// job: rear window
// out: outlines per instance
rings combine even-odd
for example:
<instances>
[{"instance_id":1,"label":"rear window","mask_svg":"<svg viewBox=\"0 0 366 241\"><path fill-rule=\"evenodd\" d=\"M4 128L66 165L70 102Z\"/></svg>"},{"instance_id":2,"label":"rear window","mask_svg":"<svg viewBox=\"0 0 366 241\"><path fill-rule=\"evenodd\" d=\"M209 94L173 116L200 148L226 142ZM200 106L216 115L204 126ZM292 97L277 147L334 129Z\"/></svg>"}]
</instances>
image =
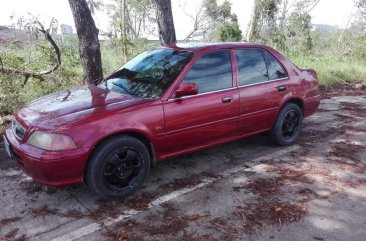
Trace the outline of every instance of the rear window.
<instances>
[{"instance_id":1,"label":"rear window","mask_svg":"<svg viewBox=\"0 0 366 241\"><path fill-rule=\"evenodd\" d=\"M267 63L268 70L269 80L274 80L283 78L287 77L287 76L286 72L282 66L274 56L266 51L264 51L265 58Z\"/></svg>"}]
</instances>

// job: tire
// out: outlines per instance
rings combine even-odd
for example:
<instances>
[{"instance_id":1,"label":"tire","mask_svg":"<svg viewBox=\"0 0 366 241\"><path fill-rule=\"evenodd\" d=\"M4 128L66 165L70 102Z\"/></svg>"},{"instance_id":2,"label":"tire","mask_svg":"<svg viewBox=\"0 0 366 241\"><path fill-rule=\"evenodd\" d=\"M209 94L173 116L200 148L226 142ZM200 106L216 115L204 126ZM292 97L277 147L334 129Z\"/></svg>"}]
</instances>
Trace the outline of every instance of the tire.
<instances>
[{"instance_id":1,"label":"tire","mask_svg":"<svg viewBox=\"0 0 366 241\"><path fill-rule=\"evenodd\" d=\"M141 186L148 174L150 169L150 157L147 147L139 140L133 137L125 135L120 135L108 139L96 148L88 163L85 180L90 188L99 196L104 199L113 200L121 199L133 193Z\"/></svg>"},{"instance_id":2,"label":"tire","mask_svg":"<svg viewBox=\"0 0 366 241\"><path fill-rule=\"evenodd\" d=\"M282 146L286 146L294 144L297 140L300 134L301 129L303 120L303 115L302 111L299 106L293 103L287 103L281 110L272 129L270 133L272 140L278 145Z\"/></svg>"}]
</instances>

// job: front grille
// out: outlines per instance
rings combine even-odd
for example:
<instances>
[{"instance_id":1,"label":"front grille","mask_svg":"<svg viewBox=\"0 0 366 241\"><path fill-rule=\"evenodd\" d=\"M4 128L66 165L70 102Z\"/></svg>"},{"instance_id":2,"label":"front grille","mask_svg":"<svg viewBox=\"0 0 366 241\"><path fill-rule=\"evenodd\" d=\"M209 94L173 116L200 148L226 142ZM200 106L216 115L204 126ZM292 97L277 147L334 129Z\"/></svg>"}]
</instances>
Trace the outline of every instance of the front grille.
<instances>
[{"instance_id":1,"label":"front grille","mask_svg":"<svg viewBox=\"0 0 366 241\"><path fill-rule=\"evenodd\" d=\"M13 132L17 139L22 140L26 131L26 129L18 123L15 119L15 117L12 122L12 128Z\"/></svg>"}]
</instances>

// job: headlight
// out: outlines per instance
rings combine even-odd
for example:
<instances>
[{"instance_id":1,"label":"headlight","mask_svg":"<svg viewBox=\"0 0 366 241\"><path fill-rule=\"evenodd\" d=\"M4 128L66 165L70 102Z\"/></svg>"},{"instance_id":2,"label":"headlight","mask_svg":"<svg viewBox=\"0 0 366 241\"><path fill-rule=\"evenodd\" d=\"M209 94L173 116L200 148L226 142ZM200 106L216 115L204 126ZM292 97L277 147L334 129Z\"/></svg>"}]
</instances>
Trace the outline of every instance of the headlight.
<instances>
[{"instance_id":1,"label":"headlight","mask_svg":"<svg viewBox=\"0 0 366 241\"><path fill-rule=\"evenodd\" d=\"M70 150L75 149L77 148L73 140L68 136L61 134L55 134L39 131L35 131L29 138L27 143L36 147L46 150L53 151Z\"/></svg>"}]
</instances>

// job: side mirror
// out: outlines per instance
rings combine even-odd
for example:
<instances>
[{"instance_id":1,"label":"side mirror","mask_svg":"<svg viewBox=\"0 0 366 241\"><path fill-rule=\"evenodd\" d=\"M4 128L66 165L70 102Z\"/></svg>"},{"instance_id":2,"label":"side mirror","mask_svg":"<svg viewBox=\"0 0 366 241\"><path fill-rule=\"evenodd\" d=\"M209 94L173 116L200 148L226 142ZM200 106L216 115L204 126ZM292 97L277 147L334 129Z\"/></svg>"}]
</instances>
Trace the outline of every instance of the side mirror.
<instances>
[{"instance_id":1,"label":"side mirror","mask_svg":"<svg viewBox=\"0 0 366 241\"><path fill-rule=\"evenodd\" d=\"M193 83L181 83L176 91L175 90L174 96L175 98L179 98L180 97L194 95L198 94L198 88L197 84Z\"/></svg>"}]
</instances>

